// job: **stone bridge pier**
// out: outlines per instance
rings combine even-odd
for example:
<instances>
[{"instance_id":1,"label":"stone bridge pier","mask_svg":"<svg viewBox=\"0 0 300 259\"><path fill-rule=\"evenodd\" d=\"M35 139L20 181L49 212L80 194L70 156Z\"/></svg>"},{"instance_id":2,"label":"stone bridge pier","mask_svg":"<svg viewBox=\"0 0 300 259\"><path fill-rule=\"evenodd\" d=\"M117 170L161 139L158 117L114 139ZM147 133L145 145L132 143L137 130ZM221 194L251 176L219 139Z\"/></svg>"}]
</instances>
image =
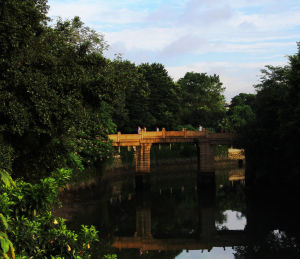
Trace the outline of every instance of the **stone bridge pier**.
<instances>
[{"instance_id":1,"label":"stone bridge pier","mask_svg":"<svg viewBox=\"0 0 300 259\"><path fill-rule=\"evenodd\" d=\"M197 151L197 155L198 169L200 172L207 173L211 173L215 172L214 152L216 145L211 143L210 141L206 140L207 141L203 141L196 143Z\"/></svg>"}]
</instances>

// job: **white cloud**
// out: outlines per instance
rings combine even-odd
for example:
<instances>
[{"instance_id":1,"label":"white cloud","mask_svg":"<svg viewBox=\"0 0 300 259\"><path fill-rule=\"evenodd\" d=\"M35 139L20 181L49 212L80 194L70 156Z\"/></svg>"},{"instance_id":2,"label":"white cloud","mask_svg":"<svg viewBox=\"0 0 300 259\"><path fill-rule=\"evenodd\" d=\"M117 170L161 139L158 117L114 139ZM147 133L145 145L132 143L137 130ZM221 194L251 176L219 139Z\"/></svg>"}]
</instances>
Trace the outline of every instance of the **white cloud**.
<instances>
[{"instance_id":1,"label":"white cloud","mask_svg":"<svg viewBox=\"0 0 300 259\"><path fill-rule=\"evenodd\" d=\"M185 11L179 19L179 24L197 26L202 25L207 26L211 24L215 24L220 22L221 21L230 19L233 14L232 9L227 5L221 6L217 5L213 7L209 8L203 8L202 4L197 3L200 1L191 1L194 3L189 3Z\"/></svg>"},{"instance_id":2,"label":"white cloud","mask_svg":"<svg viewBox=\"0 0 300 259\"><path fill-rule=\"evenodd\" d=\"M168 64L167 68L172 76L177 79L189 71L213 73L219 74L222 81L226 87L225 95L228 99L240 92L254 92L252 85L256 83L261 70L266 64L281 65L284 56L295 53L297 40L299 42L300 6L299 0L280 1L276 0L160 0L153 1L139 0L106 1L102 0L50 0L50 15L71 18L78 14L87 25L97 30L105 31L105 38L111 46L106 55L112 58L114 53L122 53L124 58L136 63L147 62L159 62ZM241 61L230 57L239 54ZM199 55L204 62L194 61Z\"/></svg>"},{"instance_id":3,"label":"white cloud","mask_svg":"<svg viewBox=\"0 0 300 259\"><path fill-rule=\"evenodd\" d=\"M270 13L250 14L245 14L240 12L236 12L236 14L232 24L234 26L239 26L240 24L247 23L254 27L260 31L279 31L283 29L290 28L300 25L300 10L284 10L279 13L274 13L268 14Z\"/></svg>"},{"instance_id":4,"label":"white cloud","mask_svg":"<svg viewBox=\"0 0 300 259\"><path fill-rule=\"evenodd\" d=\"M162 49L166 45L175 40L178 34L178 30L171 28L161 28L157 27L155 28L150 28L131 30L126 30L119 32L106 33L107 39L108 41L113 43L117 42L121 42L125 45L127 49L137 48L139 49L158 50Z\"/></svg>"},{"instance_id":5,"label":"white cloud","mask_svg":"<svg viewBox=\"0 0 300 259\"><path fill-rule=\"evenodd\" d=\"M196 36L187 34L177 39L166 46L165 46L159 54L162 57L175 56L188 53L194 53L199 51L199 49L202 49L208 46L208 42L206 39L202 39Z\"/></svg>"}]
</instances>

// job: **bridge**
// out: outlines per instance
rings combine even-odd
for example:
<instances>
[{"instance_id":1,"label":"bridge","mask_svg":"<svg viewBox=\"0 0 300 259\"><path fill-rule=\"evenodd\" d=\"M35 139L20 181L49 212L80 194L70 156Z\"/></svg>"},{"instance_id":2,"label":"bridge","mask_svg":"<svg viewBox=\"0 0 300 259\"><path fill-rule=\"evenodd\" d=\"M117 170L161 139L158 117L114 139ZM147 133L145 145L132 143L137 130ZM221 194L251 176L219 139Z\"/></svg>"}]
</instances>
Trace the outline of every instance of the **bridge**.
<instances>
[{"instance_id":1,"label":"bridge","mask_svg":"<svg viewBox=\"0 0 300 259\"><path fill-rule=\"evenodd\" d=\"M138 134L122 134L120 133L108 135L108 138L113 141L113 146L131 146L135 148L136 168L136 173L150 173L150 152L152 144L159 143L194 143L197 147L198 167L201 172L215 172L214 163L214 150L217 145L231 145L233 136L231 133L212 133L205 129L202 131L187 131L185 128L181 131L166 131L163 127L162 131L152 131L148 132L143 130Z\"/></svg>"}]
</instances>

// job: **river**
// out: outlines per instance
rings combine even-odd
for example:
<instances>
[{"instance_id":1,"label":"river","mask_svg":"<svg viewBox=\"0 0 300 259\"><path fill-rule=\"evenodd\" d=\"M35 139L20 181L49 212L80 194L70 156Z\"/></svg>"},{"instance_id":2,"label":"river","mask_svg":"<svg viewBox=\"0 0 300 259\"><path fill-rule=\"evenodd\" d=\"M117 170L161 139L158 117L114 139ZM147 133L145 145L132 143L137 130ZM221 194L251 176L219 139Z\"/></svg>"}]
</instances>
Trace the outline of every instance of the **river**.
<instances>
[{"instance_id":1,"label":"river","mask_svg":"<svg viewBox=\"0 0 300 259\"><path fill-rule=\"evenodd\" d=\"M289 206L282 207L271 202L267 204L256 201L246 195L245 188L245 169L235 166L217 165L214 174L201 173L193 166L175 164L171 166L158 166L152 169L150 174L137 175L133 169L113 170L106 172L98 183L88 188L67 192L62 195L63 206L55 211L56 215L66 218L72 228L78 228L80 224L95 225L101 238L99 247L95 248L95 254L93 258L101 258L105 253L116 254L119 259L134 258L171 258L182 259L215 258L300 258L298 217Z\"/></svg>"}]
</instances>

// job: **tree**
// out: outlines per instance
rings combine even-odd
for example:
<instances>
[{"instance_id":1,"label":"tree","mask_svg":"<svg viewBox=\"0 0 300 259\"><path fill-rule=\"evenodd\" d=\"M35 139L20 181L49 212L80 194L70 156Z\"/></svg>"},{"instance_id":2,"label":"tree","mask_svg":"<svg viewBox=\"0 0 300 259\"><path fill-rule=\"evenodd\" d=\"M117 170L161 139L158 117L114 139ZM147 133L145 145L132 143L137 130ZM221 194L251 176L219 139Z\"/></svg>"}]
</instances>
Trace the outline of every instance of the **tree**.
<instances>
[{"instance_id":1,"label":"tree","mask_svg":"<svg viewBox=\"0 0 300 259\"><path fill-rule=\"evenodd\" d=\"M250 109L254 109L256 95L254 94L241 93L236 96L233 97L231 101L230 108L232 108L236 106L248 105L252 108Z\"/></svg>"},{"instance_id":2,"label":"tree","mask_svg":"<svg viewBox=\"0 0 300 259\"><path fill-rule=\"evenodd\" d=\"M138 67L134 64L126 60L116 59L109 64L109 73L108 77L112 78L110 82L110 90L113 86L116 90L112 97L110 103L113 108L113 118L120 131L130 133L136 132L138 125L148 125L150 119L148 105L148 99L150 94L150 90L146 81L142 73L140 73Z\"/></svg>"},{"instance_id":3,"label":"tree","mask_svg":"<svg viewBox=\"0 0 300 259\"><path fill-rule=\"evenodd\" d=\"M252 94L240 93L240 94L232 98L229 110L227 114L229 119L230 125L231 130L238 132L242 130L246 127L247 127L249 123L255 119L255 115L254 111L255 105L255 101L256 95Z\"/></svg>"},{"instance_id":4,"label":"tree","mask_svg":"<svg viewBox=\"0 0 300 259\"><path fill-rule=\"evenodd\" d=\"M153 129L157 127L170 129L174 129L178 122L177 114L179 109L178 100L175 84L162 64L155 63L151 64L146 63L139 66L139 72L143 75L145 79L148 84L150 90L150 94L147 103L149 110L148 116L151 118L146 121L150 124L144 125L145 126Z\"/></svg>"},{"instance_id":5,"label":"tree","mask_svg":"<svg viewBox=\"0 0 300 259\"><path fill-rule=\"evenodd\" d=\"M102 56L101 52L105 45L101 37L96 40L96 34L83 26L78 17L66 22L59 21L53 28L47 25L48 20L46 16L47 8L46 1L29 0L23 1L16 1L10 0L2 3L1 22L1 30L5 33L1 34L1 55L0 66L3 71L0 76L0 116L1 120L0 129L0 154L3 158L1 167L11 169L16 173L22 174L26 171L31 178L49 172L56 168L70 165L71 154L76 151L76 138L84 132L88 132L90 141L94 140L96 136L106 138L107 132L114 127L109 118L110 112L103 102L108 99L107 95L90 102L91 98L91 86L96 85L100 89L104 86L103 82L92 77L92 71L97 64L99 70L104 70L108 63ZM105 151L100 157L107 157Z\"/></svg>"},{"instance_id":6,"label":"tree","mask_svg":"<svg viewBox=\"0 0 300 259\"><path fill-rule=\"evenodd\" d=\"M128 121L123 126L124 131L126 132L137 133L137 126L147 126L152 124L153 118L152 114L150 113L149 106L150 88L148 83L144 77L144 75L139 71L139 67L127 61L123 61L123 66L127 66L125 67L129 68L123 71L126 72L127 76L126 101L125 99L126 105L126 109L128 112Z\"/></svg>"},{"instance_id":7,"label":"tree","mask_svg":"<svg viewBox=\"0 0 300 259\"><path fill-rule=\"evenodd\" d=\"M190 124L196 127L200 124L206 127L217 127L220 120L224 117L225 113L225 100L223 94L224 89L217 75L209 76L205 73L187 72L183 78L179 79L177 83L179 88L181 99L180 101L181 105L181 121L185 124Z\"/></svg>"},{"instance_id":8,"label":"tree","mask_svg":"<svg viewBox=\"0 0 300 259\"><path fill-rule=\"evenodd\" d=\"M251 129L242 133L247 153L248 164L252 166L254 169L250 176L254 182L265 182L265 181L278 183L283 186L285 183L294 184L298 182L300 176L299 173L298 157L297 153L300 147L299 145L300 127L299 121L300 117L300 106L297 100L300 96L299 79L300 47L298 43L298 53L289 57L289 61L288 65L281 67L267 66L262 71L261 82L255 86L257 90L257 94L254 107L255 119L246 126ZM289 171L286 170L286 164L289 164Z\"/></svg>"}]
</instances>

